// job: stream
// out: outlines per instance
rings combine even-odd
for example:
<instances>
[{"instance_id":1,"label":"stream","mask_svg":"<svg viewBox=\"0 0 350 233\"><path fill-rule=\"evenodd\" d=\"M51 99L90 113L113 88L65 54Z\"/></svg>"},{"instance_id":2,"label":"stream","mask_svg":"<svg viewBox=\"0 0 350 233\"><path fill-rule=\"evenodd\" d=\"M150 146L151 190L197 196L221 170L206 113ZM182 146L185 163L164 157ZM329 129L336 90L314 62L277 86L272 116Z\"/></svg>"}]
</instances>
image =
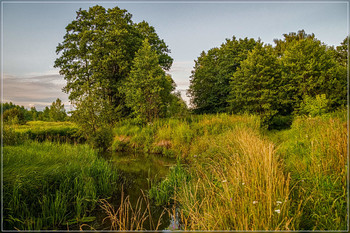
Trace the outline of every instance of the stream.
<instances>
[{"instance_id":1,"label":"stream","mask_svg":"<svg viewBox=\"0 0 350 233\"><path fill-rule=\"evenodd\" d=\"M140 152L108 152L102 156L111 163L118 171L120 178L119 189L123 191L124 198L129 196L130 202L133 208L136 206L138 199L143 197L142 192L147 195L147 192L150 188L152 184L157 184L166 177L169 171L170 167L176 164L176 159L153 154L147 154ZM151 205L151 213L153 221L156 226L165 207L159 206ZM168 228L171 223L168 213L162 214L161 224L158 230L163 230ZM121 197L119 196L116 198L111 199L112 205L116 208L120 205ZM148 219L144 223L144 228L149 231L150 228L150 224ZM111 227L104 224L102 228L107 229ZM147 208L143 199L143 208Z\"/></svg>"}]
</instances>

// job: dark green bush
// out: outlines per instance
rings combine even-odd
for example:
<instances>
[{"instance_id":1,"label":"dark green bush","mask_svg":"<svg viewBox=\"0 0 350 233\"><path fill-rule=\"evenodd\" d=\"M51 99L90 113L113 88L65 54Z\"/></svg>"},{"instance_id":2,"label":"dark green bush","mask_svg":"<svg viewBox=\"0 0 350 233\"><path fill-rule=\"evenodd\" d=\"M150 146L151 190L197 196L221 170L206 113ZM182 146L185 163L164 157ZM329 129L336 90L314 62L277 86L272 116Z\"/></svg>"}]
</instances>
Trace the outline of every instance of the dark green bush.
<instances>
[{"instance_id":1,"label":"dark green bush","mask_svg":"<svg viewBox=\"0 0 350 233\"><path fill-rule=\"evenodd\" d=\"M89 139L90 144L94 147L93 148L105 151L111 146L113 139L113 132L111 128L105 127L101 127L94 133L93 134Z\"/></svg>"},{"instance_id":2,"label":"dark green bush","mask_svg":"<svg viewBox=\"0 0 350 233\"><path fill-rule=\"evenodd\" d=\"M286 129L290 128L292 124L293 120L293 116L291 115L285 116L279 115L275 115L277 116L272 117L269 122L268 125L268 129L272 130L273 129L279 130Z\"/></svg>"}]
</instances>

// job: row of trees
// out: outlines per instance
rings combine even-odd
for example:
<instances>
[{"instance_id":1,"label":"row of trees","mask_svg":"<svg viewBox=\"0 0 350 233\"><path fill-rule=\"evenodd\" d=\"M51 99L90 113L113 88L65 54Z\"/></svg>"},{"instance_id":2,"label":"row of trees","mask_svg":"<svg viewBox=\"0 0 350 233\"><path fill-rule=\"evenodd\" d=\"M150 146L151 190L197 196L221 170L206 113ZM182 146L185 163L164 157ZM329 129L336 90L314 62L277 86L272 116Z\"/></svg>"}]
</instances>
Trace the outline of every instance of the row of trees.
<instances>
[{"instance_id":1,"label":"row of trees","mask_svg":"<svg viewBox=\"0 0 350 233\"><path fill-rule=\"evenodd\" d=\"M152 121L156 118L168 116L183 111L186 106L178 94L174 93L175 84L170 76L165 72L171 68L173 60L169 55L170 50L163 40L158 37L154 28L146 22L135 23L131 20L132 15L126 11L117 7L107 10L101 6L95 6L85 10L79 9L76 18L67 27L63 42L58 45L56 51L59 56L55 62L55 67L59 68L67 83L63 90L69 94L69 98L75 107L72 117L76 122L82 125L88 134L96 132L99 128L127 117L133 117L142 122Z\"/></svg>"},{"instance_id":2,"label":"row of trees","mask_svg":"<svg viewBox=\"0 0 350 233\"><path fill-rule=\"evenodd\" d=\"M50 106L46 106L43 111L37 111L36 107L31 107L30 110L25 109L24 106L15 105L12 102L8 103L2 103L3 113L3 119L5 123L12 124L24 124L28 121L37 121L35 120L44 121L65 121L67 118L67 114L63 103L58 97Z\"/></svg>"},{"instance_id":3,"label":"row of trees","mask_svg":"<svg viewBox=\"0 0 350 233\"><path fill-rule=\"evenodd\" d=\"M347 69L348 37L336 48L328 46L315 38L314 34L307 34L302 30L297 33L284 34L284 39L274 41L276 46L264 44L259 40L249 39L238 39L234 37L222 44L220 48L214 48L202 53L196 62L191 76L189 94L196 113L214 113L221 112L244 113L254 113L262 116L264 122L269 124L274 117L295 114L317 114L313 105L318 105L320 112L330 111L347 104Z\"/></svg>"}]
</instances>

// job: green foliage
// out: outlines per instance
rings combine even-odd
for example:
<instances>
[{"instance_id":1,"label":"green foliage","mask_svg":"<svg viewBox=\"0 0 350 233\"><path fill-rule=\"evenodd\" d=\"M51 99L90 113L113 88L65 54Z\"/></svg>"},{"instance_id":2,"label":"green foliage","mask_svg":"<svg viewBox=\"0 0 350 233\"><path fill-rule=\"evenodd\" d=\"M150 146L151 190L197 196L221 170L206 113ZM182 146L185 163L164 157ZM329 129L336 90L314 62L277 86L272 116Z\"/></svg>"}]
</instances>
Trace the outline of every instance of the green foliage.
<instances>
[{"instance_id":1,"label":"green foliage","mask_svg":"<svg viewBox=\"0 0 350 233\"><path fill-rule=\"evenodd\" d=\"M293 115L289 115L285 116L281 115L276 115L272 117L268 123L268 129L271 130L280 130L290 128L291 124L292 126L293 119Z\"/></svg>"},{"instance_id":2,"label":"green foliage","mask_svg":"<svg viewBox=\"0 0 350 233\"><path fill-rule=\"evenodd\" d=\"M16 107L16 108L7 109L3 114L3 121L8 124L25 124L26 122L26 120L23 111Z\"/></svg>"},{"instance_id":3,"label":"green foliage","mask_svg":"<svg viewBox=\"0 0 350 233\"><path fill-rule=\"evenodd\" d=\"M131 108L135 117L143 121L150 122L157 118L165 116L171 93L174 88L174 83L170 76L167 76L159 64L158 56L155 51L153 51L147 39L143 43L143 45L137 53L129 76L126 80L123 86L119 90L125 94L126 105Z\"/></svg>"},{"instance_id":4,"label":"green foliage","mask_svg":"<svg viewBox=\"0 0 350 233\"><path fill-rule=\"evenodd\" d=\"M136 25L131 19L132 15L125 10L116 7L109 9L97 5L85 10L80 9L77 13L77 17L66 28L66 34L63 42L58 45L56 51L60 56L55 62L55 67L60 68L60 74L65 76L64 77L68 84L64 87L64 91L69 94L69 99L79 104L82 99L87 99L90 94L95 95L98 89L101 94L100 98L109 104L111 109L118 112L122 116L128 115L130 111L125 104L125 96L120 92L120 88L125 80L130 74L131 67L137 51L141 48L143 39L148 38L150 45L160 58L159 65L165 69L169 69L172 63L172 58L167 54L170 52L164 41L160 39L156 33L154 28L144 21Z\"/></svg>"},{"instance_id":5,"label":"green foliage","mask_svg":"<svg viewBox=\"0 0 350 233\"><path fill-rule=\"evenodd\" d=\"M14 136L16 135L21 138L21 137L32 140L40 142L46 141L63 142L71 143L72 142L84 142L85 138L79 133L78 127L74 124L70 122L51 122L35 121L31 121L26 124L14 127L3 127L9 130L9 134L7 135L12 135L12 131L15 133Z\"/></svg>"},{"instance_id":6,"label":"green foliage","mask_svg":"<svg viewBox=\"0 0 350 233\"><path fill-rule=\"evenodd\" d=\"M246 38L237 40L234 36L231 40L227 39L225 43L222 44L220 48L215 48L211 49L207 52L203 51L195 62L195 66L190 79L190 88L188 92L191 97L191 102L194 106L197 113L210 113L225 112L228 106L227 102L227 98L230 92L230 88L229 83L232 76L240 66L240 62L246 59L248 52L261 42Z\"/></svg>"},{"instance_id":7,"label":"green foliage","mask_svg":"<svg viewBox=\"0 0 350 233\"><path fill-rule=\"evenodd\" d=\"M332 69L335 65L335 61L326 50L326 46L321 44L321 42L315 39L305 39L303 40L291 42L286 49L284 55L281 59L283 67L283 83L282 88L284 93L283 98L287 103L287 105L291 105L294 109L299 106L306 95L311 96L315 96L318 94L327 94L332 91L329 84L333 78Z\"/></svg>"},{"instance_id":8,"label":"green foliage","mask_svg":"<svg viewBox=\"0 0 350 233\"><path fill-rule=\"evenodd\" d=\"M158 184L151 187L149 191L149 197L155 201L156 205L168 205L174 201L174 196L178 187L179 189L183 183L189 182L191 178L189 173L188 172L184 167L184 166L179 163L177 165L170 168L170 171L166 178Z\"/></svg>"},{"instance_id":9,"label":"green foliage","mask_svg":"<svg viewBox=\"0 0 350 233\"><path fill-rule=\"evenodd\" d=\"M33 142L18 146L4 146L4 180L4 229L35 230L59 229L63 225L81 223L91 219L91 212L96 206L98 200L102 198L106 198L112 195L116 190L117 173L108 162L98 157L97 153L86 145L82 145L74 146L67 144L37 143Z\"/></svg>"},{"instance_id":10,"label":"green foliage","mask_svg":"<svg viewBox=\"0 0 350 233\"><path fill-rule=\"evenodd\" d=\"M294 33L284 34L284 39L274 40L276 47L264 46L260 41L236 39L228 40L219 48L213 48L206 53L202 52L195 65L191 78L189 94L196 113L215 112L229 112L238 113L247 112L261 115L262 126L270 128L275 115L284 116L299 114L300 107L306 102L305 98L314 98L318 95L326 94L328 101L327 107L332 111L347 104L347 56L348 52L347 43L347 38L335 49L326 45L315 38L314 34L306 34L304 30Z\"/></svg>"},{"instance_id":11,"label":"green foliage","mask_svg":"<svg viewBox=\"0 0 350 233\"><path fill-rule=\"evenodd\" d=\"M67 116L64 106L59 98L57 98L51 105L49 111L49 117L51 121L63 121L65 120Z\"/></svg>"},{"instance_id":12,"label":"green foliage","mask_svg":"<svg viewBox=\"0 0 350 233\"><path fill-rule=\"evenodd\" d=\"M331 118L327 117L297 117L293 122L291 129L286 131L277 132L271 137L278 145L278 152L281 156L286 166L285 171L290 173L292 179L290 186L293 187L291 195L292 205L294 210L301 209L302 212L296 228L302 230L335 230L346 229L347 210L346 209L346 195L348 191L346 187L347 130L346 117L346 111L337 111Z\"/></svg>"},{"instance_id":13,"label":"green foliage","mask_svg":"<svg viewBox=\"0 0 350 233\"><path fill-rule=\"evenodd\" d=\"M188 115L189 113L189 111L186 102L182 99L180 91L179 91L171 94L169 97L170 98L167 110L167 117L184 117Z\"/></svg>"},{"instance_id":14,"label":"green foliage","mask_svg":"<svg viewBox=\"0 0 350 233\"><path fill-rule=\"evenodd\" d=\"M281 82L281 71L280 66L271 46L264 46L258 43L252 51L248 53L247 59L241 62L241 66L235 73L231 79L230 85L231 89L230 95L228 101L230 103L232 112L239 113L244 113L244 112L256 114L262 116L262 124L268 124L269 120L278 112L279 102L278 93L279 85Z\"/></svg>"},{"instance_id":15,"label":"green foliage","mask_svg":"<svg viewBox=\"0 0 350 233\"><path fill-rule=\"evenodd\" d=\"M95 148L105 151L111 146L113 138L113 132L111 128L103 127L101 128L100 128L89 138L89 142L92 144L93 148Z\"/></svg>"},{"instance_id":16,"label":"green foliage","mask_svg":"<svg viewBox=\"0 0 350 233\"><path fill-rule=\"evenodd\" d=\"M4 126L3 128L2 141L3 145L16 145L23 144L26 138L24 134L17 132L12 128L8 126Z\"/></svg>"},{"instance_id":17,"label":"green foliage","mask_svg":"<svg viewBox=\"0 0 350 233\"><path fill-rule=\"evenodd\" d=\"M301 104L299 112L302 114L309 115L313 117L322 115L330 111L330 102L327 98L325 94L320 94L322 95L316 95L316 97L314 98L309 96L305 96L304 98L304 102L302 103Z\"/></svg>"}]
</instances>

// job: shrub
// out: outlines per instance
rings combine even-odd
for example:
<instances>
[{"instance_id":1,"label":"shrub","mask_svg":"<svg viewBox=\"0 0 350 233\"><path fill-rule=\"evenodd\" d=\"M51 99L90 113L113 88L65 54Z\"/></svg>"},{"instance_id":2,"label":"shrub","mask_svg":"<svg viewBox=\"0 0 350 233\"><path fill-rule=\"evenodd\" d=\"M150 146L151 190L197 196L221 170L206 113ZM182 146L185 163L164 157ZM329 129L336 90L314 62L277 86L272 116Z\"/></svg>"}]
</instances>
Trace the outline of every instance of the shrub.
<instances>
[{"instance_id":1,"label":"shrub","mask_svg":"<svg viewBox=\"0 0 350 233\"><path fill-rule=\"evenodd\" d=\"M330 111L330 100L328 99L327 98L325 94L320 94L322 95L317 95L314 97L308 96L306 95L303 102L300 107L300 113L305 115L309 115L313 117L316 116L322 115Z\"/></svg>"},{"instance_id":2,"label":"shrub","mask_svg":"<svg viewBox=\"0 0 350 233\"><path fill-rule=\"evenodd\" d=\"M3 121L9 124L25 124L26 122L24 114L20 109L16 108L6 110L3 114Z\"/></svg>"},{"instance_id":3,"label":"shrub","mask_svg":"<svg viewBox=\"0 0 350 233\"><path fill-rule=\"evenodd\" d=\"M111 128L106 127L102 127L96 131L89 139L89 141L93 147L94 148L104 151L105 151L111 146L113 139L113 132Z\"/></svg>"}]
</instances>

